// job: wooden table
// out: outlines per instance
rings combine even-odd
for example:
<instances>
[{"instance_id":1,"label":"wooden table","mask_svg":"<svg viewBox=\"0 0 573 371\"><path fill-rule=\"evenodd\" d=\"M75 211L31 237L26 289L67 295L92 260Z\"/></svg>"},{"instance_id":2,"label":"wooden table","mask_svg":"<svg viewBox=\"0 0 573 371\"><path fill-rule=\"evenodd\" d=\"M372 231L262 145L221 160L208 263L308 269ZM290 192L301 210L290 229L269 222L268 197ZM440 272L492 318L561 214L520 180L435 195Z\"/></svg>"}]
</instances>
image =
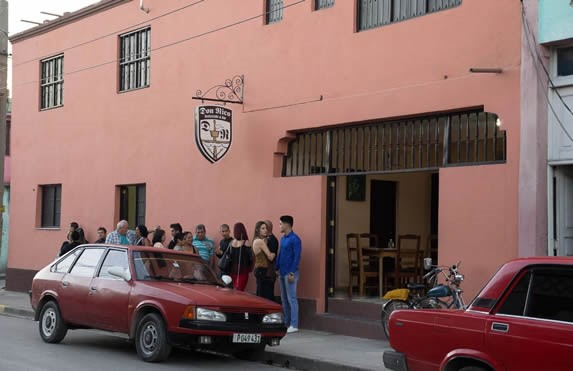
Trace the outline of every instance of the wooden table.
<instances>
[{"instance_id":1,"label":"wooden table","mask_svg":"<svg viewBox=\"0 0 573 371\"><path fill-rule=\"evenodd\" d=\"M362 247L362 256L377 257L379 262L379 296L381 297L384 295L383 290L383 258L387 257L396 259L398 251L397 248L382 248L366 247Z\"/></svg>"}]
</instances>

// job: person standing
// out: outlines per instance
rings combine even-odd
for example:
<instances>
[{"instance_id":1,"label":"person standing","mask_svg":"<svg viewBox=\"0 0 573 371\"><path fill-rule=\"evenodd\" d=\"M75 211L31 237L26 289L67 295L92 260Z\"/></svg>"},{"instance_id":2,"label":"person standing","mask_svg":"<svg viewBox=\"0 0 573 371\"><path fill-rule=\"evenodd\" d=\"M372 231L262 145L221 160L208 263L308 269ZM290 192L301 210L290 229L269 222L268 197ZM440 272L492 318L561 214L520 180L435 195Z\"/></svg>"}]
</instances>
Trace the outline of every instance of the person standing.
<instances>
[{"instance_id":1,"label":"person standing","mask_svg":"<svg viewBox=\"0 0 573 371\"><path fill-rule=\"evenodd\" d=\"M233 239L231 236L230 228L228 224L222 224L220 228L220 233L222 238L219 242L219 247L215 250L215 254L220 260L224 254L231 252L228 250ZM229 275L230 271L225 272L221 271L221 275Z\"/></svg>"},{"instance_id":2,"label":"person standing","mask_svg":"<svg viewBox=\"0 0 573 371\"><path fill-rule=\"evenodd\" d=\"M193 240L193 244L196 248L200 255L203 260L210 264L214 251L214 242L208 238L207 239L205 225L199 224L196 228L196 234Z\"/></svg>"},{"instance_id":3,"label":"person standing","mask_svg":"<svg viewBox=\"0 0 573 371\"><path fill-rule=\"evenodd\" d=\"M94 243L101 244L105 243L107 234L107 232L106 228L102 227L99 227L97 231L97 233L98 239Z\"/></svg>"},{"instance_id":4,"label":"person standing","mask_svg":"<svg viewBox=\"0 0 573 371\"><path fill-rule=\"evenodd\" d=\"M172 249L174 248L176 244L175 235L178 233L182 233L183 231L182 227L180 223L174 223L170 225L170 230L172 238L169 243L168 245L168 249Z\"/></svg>"},{"instance_id":5,"label":"person standing","mask_svg":"<svg viewBox=\"0 0 573 371\"><path fill-rule=\"evenodd\" d=\"M285 323L288 327L287 332L291 333L298 331L298 312L297 285L299 277L299 264L301 256L301 241L298 235L292 230L294 223L293 217L289 215L280 216L279 230L283 235L280 242L280 249L276 264L279 275L282 305L285 317Z\"/></svg>"},{"instance_id":6,"label":"person standing","mask_svg":"<svg viewBox=\"0 0 573 371\"><path fill-rule=\"evenodd\" d=\"M271 252L277 256L279 248L279 242L275 235L272 233L273 229L273 224L269 219L264 221L267 226L267 236L266 240L267 246ZM267 270L267 278L270 282L269 284L272 289L272 296L273 294L272 300L274 300L274 291L276 279L277 275L274 262L273 264L270 264Z\"/></svg>"},{"instance_id":7,"label":"person standing","mask_svg":"<svg viewBox=\"0 0 573 371\"><path fill-rule=\"evenodd\" d=\"M62 246L60 250L59 256L62 256L76 247L82 244L80 240L80 235L78 231L74 230L69 233L69 239L71 241L67 244L63 245Z\"/></svg>"},{"instance_id":8,"label":"person standing","mask_svg":"<svg viewBox=\"0 0 573 371\"><path fill-rule=\"evenodd\" d=\"M165 248L164 244L163 244L165 240L165 231L158 227L154 230L152 241L153 247L160 248Z\"/></svg>"},{"instance_id":9,"label":"person standing","mask_svg":"<svg viewBox=\"0 0 573 371\"><path fill-rule=\"evenodd\" d=\"M148 231L147 227L144 225L138 225L135 230L136 236L136 245L141 246L152 246L152 244L148 237L149 232Z\"/></svg>"},{"instance_id":10,"label":"person standing","mask_svg":"<svg viewBox=\"0 0 573 371\"><path fill-rule=\"evenodd\" d=\"M256 223L252 248L255 259L255 266L254 273L256 280L256 295L272 301L274 298L273 285L274 281L270 281L268 278L268 270L275 258L275 254L270 251L266 243L266 239L268 231L266 223L262 221Z\"/></svg>"},{"instance_id":11,"label":"person standing","mask_svg":"<svg viewBox=\"0 0 573 371\"><path fill-rule=\"evenodd\" d=\"M134 245L136 241L136 236L134 230L129 230L129 226L127 220L121 220L117 225L116 230L111 232L107 235L105 243L108 244Z\"/></svg>"},{"instance_id":12,"label":"person standing","mask_svg":"<svg viewBox=\"0 0 573 371\"><path fill-rule=\"evenodd\" d=\"M184 236L183 243L183 251L192 253L198 255L198 251L197 250L193 244L193 239L194 237L192 232L186 231L187 232L183 232Z\"/></svg>"}]
</instances>

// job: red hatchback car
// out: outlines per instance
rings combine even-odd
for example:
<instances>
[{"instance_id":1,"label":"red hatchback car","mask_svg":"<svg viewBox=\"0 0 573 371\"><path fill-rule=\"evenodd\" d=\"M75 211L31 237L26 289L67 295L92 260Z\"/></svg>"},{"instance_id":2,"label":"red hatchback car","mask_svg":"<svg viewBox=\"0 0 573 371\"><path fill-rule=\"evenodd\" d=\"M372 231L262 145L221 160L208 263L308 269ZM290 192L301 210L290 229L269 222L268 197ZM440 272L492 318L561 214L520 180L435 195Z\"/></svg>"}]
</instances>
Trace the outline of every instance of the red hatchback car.
<instances>
[{"instance_id":1,"label":"red hatchback car","mask_svg":"<svg viewBox=\"0 0 573 371\"><path fill-rule=\"evenodd\" d=\"M228 288L199 256L171 250L145 247L104 245L81 245L38 272L33 281L31 293L31 304L35 311L35 319L39 321L40 336L47 343L59 343L65 336L68 329L91 328L127 334L135 343L138 355L145 361L152 362L166 360L173 346L216 350L246 358L254 357L261 354L267 345L278 345L286 332L280 305L253 295Z\"/></svg>"},{"instance_id":2,"label":"red hatchback car","mask_svg":"<svg viewBox=\"0 0 573 371\"><path fill-rule=\"evenodd\" d=\"M481 291L466 310L402 310L392 313L390 320L390 344L396 351L385 351L383 357L385 368L402 371L431 370L455 371L516 370L545 370L558 371L573 370L573 258L561 257L540 257L513 260L505 264Z\"/></svg>"}]
</instances>

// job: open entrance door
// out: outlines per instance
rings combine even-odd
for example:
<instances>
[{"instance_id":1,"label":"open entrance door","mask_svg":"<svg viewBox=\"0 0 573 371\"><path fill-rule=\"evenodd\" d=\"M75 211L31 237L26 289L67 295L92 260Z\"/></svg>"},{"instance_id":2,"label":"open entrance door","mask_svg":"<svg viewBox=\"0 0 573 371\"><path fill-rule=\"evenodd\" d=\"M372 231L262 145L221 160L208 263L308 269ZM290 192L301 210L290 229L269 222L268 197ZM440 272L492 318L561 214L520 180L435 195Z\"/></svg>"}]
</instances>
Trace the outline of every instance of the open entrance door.
<instances>
[{"instance_id":1,"label":"open entrance door","mask_svg":"<svg viewBox=\"0 0 573 371\"><path fill-rule=\"evenodd\" d=\"M554 201L553 205L554 209L555 227L555 239L554 254L558 256L573 256L573 165L559 166L555 167L554 190Z\"/></svg>"}]
</instances>

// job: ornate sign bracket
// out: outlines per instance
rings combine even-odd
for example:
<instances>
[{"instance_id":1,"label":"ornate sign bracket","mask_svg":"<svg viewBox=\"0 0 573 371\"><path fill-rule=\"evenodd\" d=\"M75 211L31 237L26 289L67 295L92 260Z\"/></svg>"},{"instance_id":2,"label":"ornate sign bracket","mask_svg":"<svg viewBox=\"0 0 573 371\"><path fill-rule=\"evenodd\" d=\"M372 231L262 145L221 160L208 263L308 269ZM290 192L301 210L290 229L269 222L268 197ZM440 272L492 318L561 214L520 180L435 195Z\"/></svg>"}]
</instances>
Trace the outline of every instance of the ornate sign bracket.
<instances>
[{"instance_id":1,"label":"ornate sign bracket","mask_svg":"<svg viewBox=\"0 0 573 371\"><path fill-rule=\"evenodd\" d=\"M243 104L244 75L237 75L232 78L225 80L224 84L216 85L203 92L202 90L197 90L196 94L197 95L191 98L203 101L210 101L224 103Z\"/></svg>"}]
</instances>

